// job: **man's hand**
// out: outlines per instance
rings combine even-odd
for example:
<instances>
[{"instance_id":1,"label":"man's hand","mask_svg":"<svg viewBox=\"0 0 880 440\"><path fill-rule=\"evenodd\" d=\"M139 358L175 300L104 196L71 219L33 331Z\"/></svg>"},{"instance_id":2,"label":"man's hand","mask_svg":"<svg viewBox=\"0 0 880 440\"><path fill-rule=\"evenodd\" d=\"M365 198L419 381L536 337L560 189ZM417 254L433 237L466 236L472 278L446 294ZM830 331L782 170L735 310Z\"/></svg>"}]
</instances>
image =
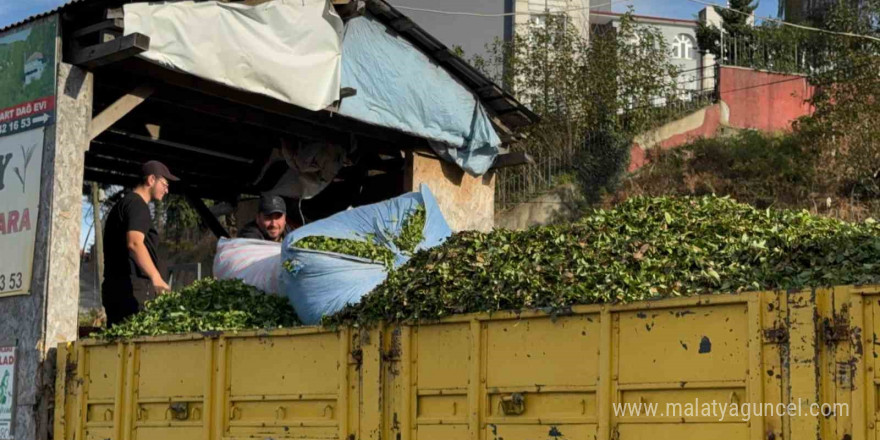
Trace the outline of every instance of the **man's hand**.
<instances>
[{"instance_id":1,"label":"man's hand","mask_svg":"<svg viewBox=\"0 0 880 440\"><path fill-rule=\"evenodd\" d=\"M164 281L161 277L157 277L152 280L152 284L155 291L157 295L160 295L170 291L171 290L170 286L166 283Z\"/></svg>"},{"instance_id":2,"label":"man's hand","mask_svg":"<svg viewBox=\"0 0 880 440\"><path fill-rule=\"evenodd\" d=\"M141 269L150 279L156 294L159 295L171 290L169 286L164 281L152 260L144 242L145 236L141 231L127 231L127 245L130 254L134 259L136 263Z\"/></svg>"}]
</instances>

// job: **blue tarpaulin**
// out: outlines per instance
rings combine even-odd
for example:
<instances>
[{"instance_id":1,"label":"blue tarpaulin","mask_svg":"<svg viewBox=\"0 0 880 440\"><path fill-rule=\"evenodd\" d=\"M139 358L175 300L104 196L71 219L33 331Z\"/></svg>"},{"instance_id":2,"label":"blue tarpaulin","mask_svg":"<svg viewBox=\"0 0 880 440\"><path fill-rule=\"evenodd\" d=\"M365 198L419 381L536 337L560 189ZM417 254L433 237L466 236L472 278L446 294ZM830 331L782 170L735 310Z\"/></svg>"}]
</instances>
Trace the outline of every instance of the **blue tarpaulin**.
<instances>
[{"instance_id":1,"label":"blue tarpaulin","mask_svg":"<svg viewBox=\"0 0 880 440\"><path fill-rule=\"evenodd\" d=\"M482 175L490 168L499 152L501 141L494 129L485 109L474 94L412 44L368 15L351 19L346 25L343 42L341 87L353 87L358 92L355 96L343 99L339 113L357 119L377 125L392 128L434 141L430 144L440 156L456 164L472 175Z\"/></svg>"},{"instance_id":2,"label":"blue tarpaulin","mask_svg":"<svg viewBox=\"0 0 880 440\"><path fill-rule=\"evenodd\" d=\"M306 237L315 236L365 241L372 237L395 253L394 268L399 267L411 258L397 249L392 240L400 233L404 219L420 205L425 207L426 216L422 242L416 247L417 251L431 248L443 243L452 233L428 187L423 184L418 192L409 193L386 201L341 212L329 217L304 226L288 234L282 246L282 259L285 267L281 272L281 290L289 299L303 323L310 325L320 323L322 316L335 313L347 304L356 302L385 280L388 271L383 264L366 259L337 253L296 248L296 242Z\"/></svg>"}]
</instances>

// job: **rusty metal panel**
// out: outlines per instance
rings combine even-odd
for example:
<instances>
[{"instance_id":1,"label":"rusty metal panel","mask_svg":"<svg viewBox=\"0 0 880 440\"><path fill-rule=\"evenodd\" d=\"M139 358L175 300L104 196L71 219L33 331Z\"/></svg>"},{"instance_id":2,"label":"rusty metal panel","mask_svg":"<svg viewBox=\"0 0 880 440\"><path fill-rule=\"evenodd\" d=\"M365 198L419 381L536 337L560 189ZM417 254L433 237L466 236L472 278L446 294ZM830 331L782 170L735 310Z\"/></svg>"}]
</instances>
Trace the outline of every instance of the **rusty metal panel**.
<instances>
[{"instance_id":1,"label":"rusty metal panel","mask_svg":"<svg viewBox=\"0 0 880 440\"><path fill-rule=\"evenodd\" d=\"M820 402L819 390L818 339L817 330L816 291L805 291L788 294L789 303L788 326L790 334L789 386L791 390L790 403L797 403L800 408L808 409L805 405ZM819 418L805 417L790 417L790 435L786 438L797 438L810 439L819 438L820 432Z\"/></svg>"}]
</instances>

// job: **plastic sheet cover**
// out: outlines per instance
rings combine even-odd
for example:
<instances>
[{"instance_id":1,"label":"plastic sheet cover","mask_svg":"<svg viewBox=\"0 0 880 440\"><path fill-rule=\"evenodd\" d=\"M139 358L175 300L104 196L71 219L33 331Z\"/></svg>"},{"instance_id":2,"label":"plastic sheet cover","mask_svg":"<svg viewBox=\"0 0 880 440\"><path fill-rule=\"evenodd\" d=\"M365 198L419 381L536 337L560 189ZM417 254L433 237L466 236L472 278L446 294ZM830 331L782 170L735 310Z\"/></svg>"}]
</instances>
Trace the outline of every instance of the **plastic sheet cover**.
<instances>
[{"instance_id":1,"label":"plastic sheet cover","mask_svg":"<svg viewBox=\"0 0 880 440\"><path fill-rule=\"evenodd\" d=\"M400 267L411 258L397 249L392 239L400 233L404 219L420 205L425 207L426 217L422 240L415 250L428 249L443 243L452 233L428 187L422 184L419 192L409 193L389 200L344 211L294 230L285 238L282 248L282 260L287 263L281 274L281 292L289 298L302 322L309 325L320 323L322 316L331 315L350 303L355 303L387 278L387 269L383 264L362 258L331 252L301 249L296 247L296 242L310 236L317 236L364 241L372 237L395 254L394 268Z\"/></svg>"},{"instance_id":2,"label":"plastic sheet cover","mask_svg":"<svg viewBox=\"0 0 880 440\"><path fill-rule=\"evenodd\" d=\"M140 33L150 37L150 49L139 56L161 65L243 90L261 94L315 111L324 109L339 99L343 23L328 0L274 0L255 6L232 3L186 1L169 3L134 3L124 5L125 34Z\"/></svg>"},{"instance_id":3,"label":"plastic sheet cover","mask_svg":"<svg viewBox=\"0 0 880 440\"><path fill-rule=\"evenodd\" d=\"M343 46L342 87L353 87L358 91L355 96L343 99L340 109L340 114L381 126L392 128L435 141L430 146L443 158L458 165L472 175L481 175L488 171L498 154L501 141L494 129L484 107L472 92L408 41L370 16L361 16L346 22Z\"/></svg>"}]
</instances>

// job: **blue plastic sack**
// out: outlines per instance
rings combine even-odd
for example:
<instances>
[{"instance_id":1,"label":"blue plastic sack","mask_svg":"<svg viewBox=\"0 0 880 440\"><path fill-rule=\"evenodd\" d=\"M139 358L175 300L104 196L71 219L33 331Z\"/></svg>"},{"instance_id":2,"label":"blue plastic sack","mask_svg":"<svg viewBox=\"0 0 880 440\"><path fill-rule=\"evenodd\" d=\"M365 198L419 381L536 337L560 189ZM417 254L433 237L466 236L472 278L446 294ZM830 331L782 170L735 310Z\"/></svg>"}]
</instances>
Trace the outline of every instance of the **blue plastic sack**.
<instances>
[{"instance_id":1,"label":"blue plastic sack","mask_svg":"<svg viewBox=\"0 0 880 440\"><path fill-rule=\"evenodd\" d=\"M421 184L419 192L409 193L386 201L341 212L327 218L296 229L285 238L282 248L282 261L286 263L281 275L281 292L289 298L303 324L318 324L323 316L334 314L347 304L356 302L385 280L387 273L386 267L381 263L362 258L336 253L296 248L296 242L306 237L315 236L365 241L368 234L394 252L396 257L393 266L397 268L409 260L409 256L402 254L391 241L399 234L406 215L421 205L425 206L426 218L422 241L415 250L428 249L443 243L452 233L427 185Z\"/></svg>"}]
</instances>

